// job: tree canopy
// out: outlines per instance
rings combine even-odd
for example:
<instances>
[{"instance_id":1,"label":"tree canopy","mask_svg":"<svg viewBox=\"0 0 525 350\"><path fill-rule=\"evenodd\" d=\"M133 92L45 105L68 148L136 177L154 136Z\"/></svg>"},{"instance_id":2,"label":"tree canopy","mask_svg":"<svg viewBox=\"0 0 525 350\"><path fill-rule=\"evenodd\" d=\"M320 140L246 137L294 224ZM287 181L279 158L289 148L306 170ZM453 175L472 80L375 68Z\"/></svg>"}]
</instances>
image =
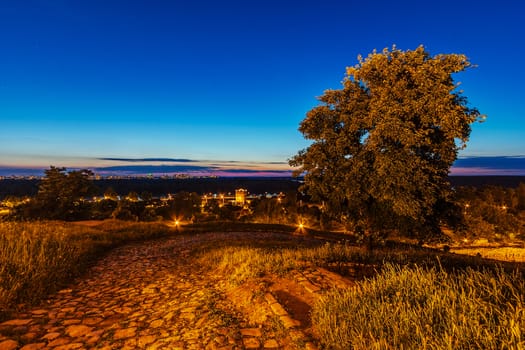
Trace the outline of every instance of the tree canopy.
<instances>
[{"instance_id":1,"label":"tree canopy","mask_svg":"<svg viewBox=\"0 0 525 350\"><path fill-rule=\"evenodd\" d=\"M342 90L326 90L319 99L321 103L308 112L298 130L313 143L290 160L290 165L297 167L296 174L305 174L305 188L314 199L324 202L327 212L347 222L359 231L385 231L392 229L408 228L418 231L411 234L426 234L439 229L439 221L446 216L450 197L449 170L456 158L458 151L466 146L471 130L471 124L483 118L477 109L470 107L451 76L472 66L466 56L461 54L443 54L432 56L421 46L414 50L402 51L394 46L391 50L375 51L364 58L358 56L358 64L347 69Z\"/></svg>"},{"instance_id":2,"label":"tree canopy","mask_svg":"<svg viewBox=\"0 0 525 350\"><path fill-rule=\"evenodd\" d=\"M66 168L62 168L52 166L45 171L45 176L42 180L39 186L35 202L35 208L37 216L46 218L71 220L78 219L83 209L80 200L85 197L90 196L94 193L94 186L91 180L93 173L88 169L76 170L67 172Z\"/></svg>"}]
</instances>

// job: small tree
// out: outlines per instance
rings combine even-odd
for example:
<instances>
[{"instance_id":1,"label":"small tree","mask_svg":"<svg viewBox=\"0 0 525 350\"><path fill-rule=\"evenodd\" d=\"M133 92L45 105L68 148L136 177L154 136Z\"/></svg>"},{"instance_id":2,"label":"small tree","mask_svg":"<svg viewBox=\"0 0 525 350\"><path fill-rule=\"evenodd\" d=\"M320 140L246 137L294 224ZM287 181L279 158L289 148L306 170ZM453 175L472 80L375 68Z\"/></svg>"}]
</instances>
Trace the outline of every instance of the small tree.
<instances>
[{"instance_id":1,"label":"small tree","mask_svg":"<svg viewBox=\"0 0 525 350\"><path fill-rule=\"evenodd\" d=\"M107 200L116 201L119 199L118 193L112 188L114 187L109 187L105 190L104 194L104 198Z\"/></svg>"},{"instance_id":2,"label":"small tree","mask_svg":"<svg viewBox=\"0 0 525 350\"><path fill-rule=\"evenodd\" d=\"M481 118L477 109L468 107L466 98L457 89L451 75L469 68L471 64L464 55L454 54L431 56L421 46L413 51L402 51L394 47L380 53L374 52L364 59L360 57L357 65L349 68L341 90L327 90L319 99L322 103L308 112L298 129L313 143L290 160L290 165L298 168L295 175L305 173L305 188L314 200L324 201L327 211L361 232L386 232L392 229L402 229L411 235L425 235L438 232L440 221L445 216L449 206L451 193L448 178L449 170L456 158L458 150L465 147L471 131L470 125Z\"/></svg>"},{"instance_id":3,"label":"small tree","mask_svg":"<svg viewBox=\"0 0 525 350\"><path fill-rule=\"evenodd\" d=\"M40 184L33 208L36 216L43 218L74 220L84 218L80 216L87 213L88 209L82 201L85 197L90 196L94 193L94 186L91 180L92 172L86 169L71 171L67 172L66 168L60 168L52 166L45 171L45 176Z\"/></svg>"},{"instance_id":4,"label":"small tree","mask_svg":"<svg viewBox=\"0 0 525 350\"><path fill-rule=\"evenodd\" d=\"M200 212L201 197L198 194L193 192L191 193L184 191L176 193L170 203L170 215L177 217L181 219L189 219Z\"/></svg>"}]
</instances>

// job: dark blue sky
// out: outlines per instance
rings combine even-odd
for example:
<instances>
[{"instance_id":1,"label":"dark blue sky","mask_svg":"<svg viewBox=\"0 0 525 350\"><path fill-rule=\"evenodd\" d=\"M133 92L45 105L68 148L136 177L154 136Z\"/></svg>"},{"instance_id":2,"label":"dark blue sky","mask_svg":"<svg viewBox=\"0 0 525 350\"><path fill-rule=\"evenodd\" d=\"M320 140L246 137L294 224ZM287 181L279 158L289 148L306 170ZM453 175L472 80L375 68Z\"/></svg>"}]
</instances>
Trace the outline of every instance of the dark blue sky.
<instances>
[{"instance_id":1,"label":"dark blue sky","mask_svg":"<svg viewBox=\"0 0 525 350\"><path fill-rule=\"evenodd\" d=\"M0 166L120 166L126 163L102 158L169 158L199 160L202 166L233 161L252 169L287 169L286 160L308 144L296 129L306 112L317 104L316 98L329 88L340 88L346 67L354 65L358 54L366 55L373 50L395 45L404 50L423 44L430 53L465 53L477 67L455 76L472 105L488 116L486 123L474 125L471 140L460 156L525 156L525 99L523 59L525 55L525 6L519 0L491 2L467 1L263 1L63 1L56 0L27 1L0 1ZM522 164L523 158L511 158ZM161 161L147 165L167 164Z\"/></svg>"}]
</instances>

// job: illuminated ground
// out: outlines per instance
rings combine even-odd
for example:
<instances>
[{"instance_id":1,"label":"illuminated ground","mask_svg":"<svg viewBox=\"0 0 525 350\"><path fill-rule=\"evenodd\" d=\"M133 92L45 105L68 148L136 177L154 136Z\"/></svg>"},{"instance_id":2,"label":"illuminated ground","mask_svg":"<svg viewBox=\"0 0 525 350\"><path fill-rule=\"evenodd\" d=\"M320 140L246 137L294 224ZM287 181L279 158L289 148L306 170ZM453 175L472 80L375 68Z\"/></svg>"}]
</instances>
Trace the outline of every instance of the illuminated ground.
<instances>
[{"instance_id":1,"label":"illuminated ground","mask_svg":"<svg viewBox=\"0 0 525 350\"><path fill-rule=\"evenodd\" d=\"M199 250L227 240L238 243L244 240L253 240L254 233L211 233L191 236L176 236L169 239L130 245L116 249L102 259L84 276L50 298L40 306L23 311L10 320L0 324L0 349L15 349L25 345L32 349L46 348L65 349L96 348L111 349L161 348L178 349L197 349L308 348L315 349L315 336L312 332L309 314L312 305L323 290L351 284L348 280L321 268L307 268L301 272L295 271L283 277L264 276L234 287L227 281L229 276L220 275L214 270L198 264L194 256ZM276 233L256 233L259 239L286 242L300 238Z\"/></svg>"}]
</instances>

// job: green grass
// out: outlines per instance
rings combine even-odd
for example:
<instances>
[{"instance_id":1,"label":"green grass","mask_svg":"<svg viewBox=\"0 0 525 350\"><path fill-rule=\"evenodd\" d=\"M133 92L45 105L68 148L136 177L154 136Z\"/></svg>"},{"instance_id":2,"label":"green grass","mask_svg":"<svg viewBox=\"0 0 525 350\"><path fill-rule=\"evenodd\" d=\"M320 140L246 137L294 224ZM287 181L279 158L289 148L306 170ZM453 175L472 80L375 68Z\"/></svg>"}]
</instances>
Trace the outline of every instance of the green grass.
<instances>
[{"instance_id":1,"label":"green grass","mask_svg":"<svg viewBox=\"0 0 525 350\"><path fill-rule=\"evenodd\" d=\"M118 222L109 222L93 227L88 227L57 222L42 222L22 223L6 222L0 224L0 319L7 317L8 311L20 303L35 303L48 294L55 291L80 273L100 254L113 247L131 241L160 237L171 232L166 226L158 224L134 224Z\"/></svg>"},{"instance_id":2,"label":"green grass","mask_svg":"<svg viewBox=\"0 0 525 350\"><path fill-rule=\"evenodd\" d=\"M475 271L471 269L450 273L435 268L427 269L419 267L402 267L389 264L374 278L361 283L355 288L343 290L335 290L325 295L313 308L312 321L324 348L332 349L521 349L525 348L525 282L520 276L506 273L502 270L496 271Z\"/></svg>"}]
</instances>

